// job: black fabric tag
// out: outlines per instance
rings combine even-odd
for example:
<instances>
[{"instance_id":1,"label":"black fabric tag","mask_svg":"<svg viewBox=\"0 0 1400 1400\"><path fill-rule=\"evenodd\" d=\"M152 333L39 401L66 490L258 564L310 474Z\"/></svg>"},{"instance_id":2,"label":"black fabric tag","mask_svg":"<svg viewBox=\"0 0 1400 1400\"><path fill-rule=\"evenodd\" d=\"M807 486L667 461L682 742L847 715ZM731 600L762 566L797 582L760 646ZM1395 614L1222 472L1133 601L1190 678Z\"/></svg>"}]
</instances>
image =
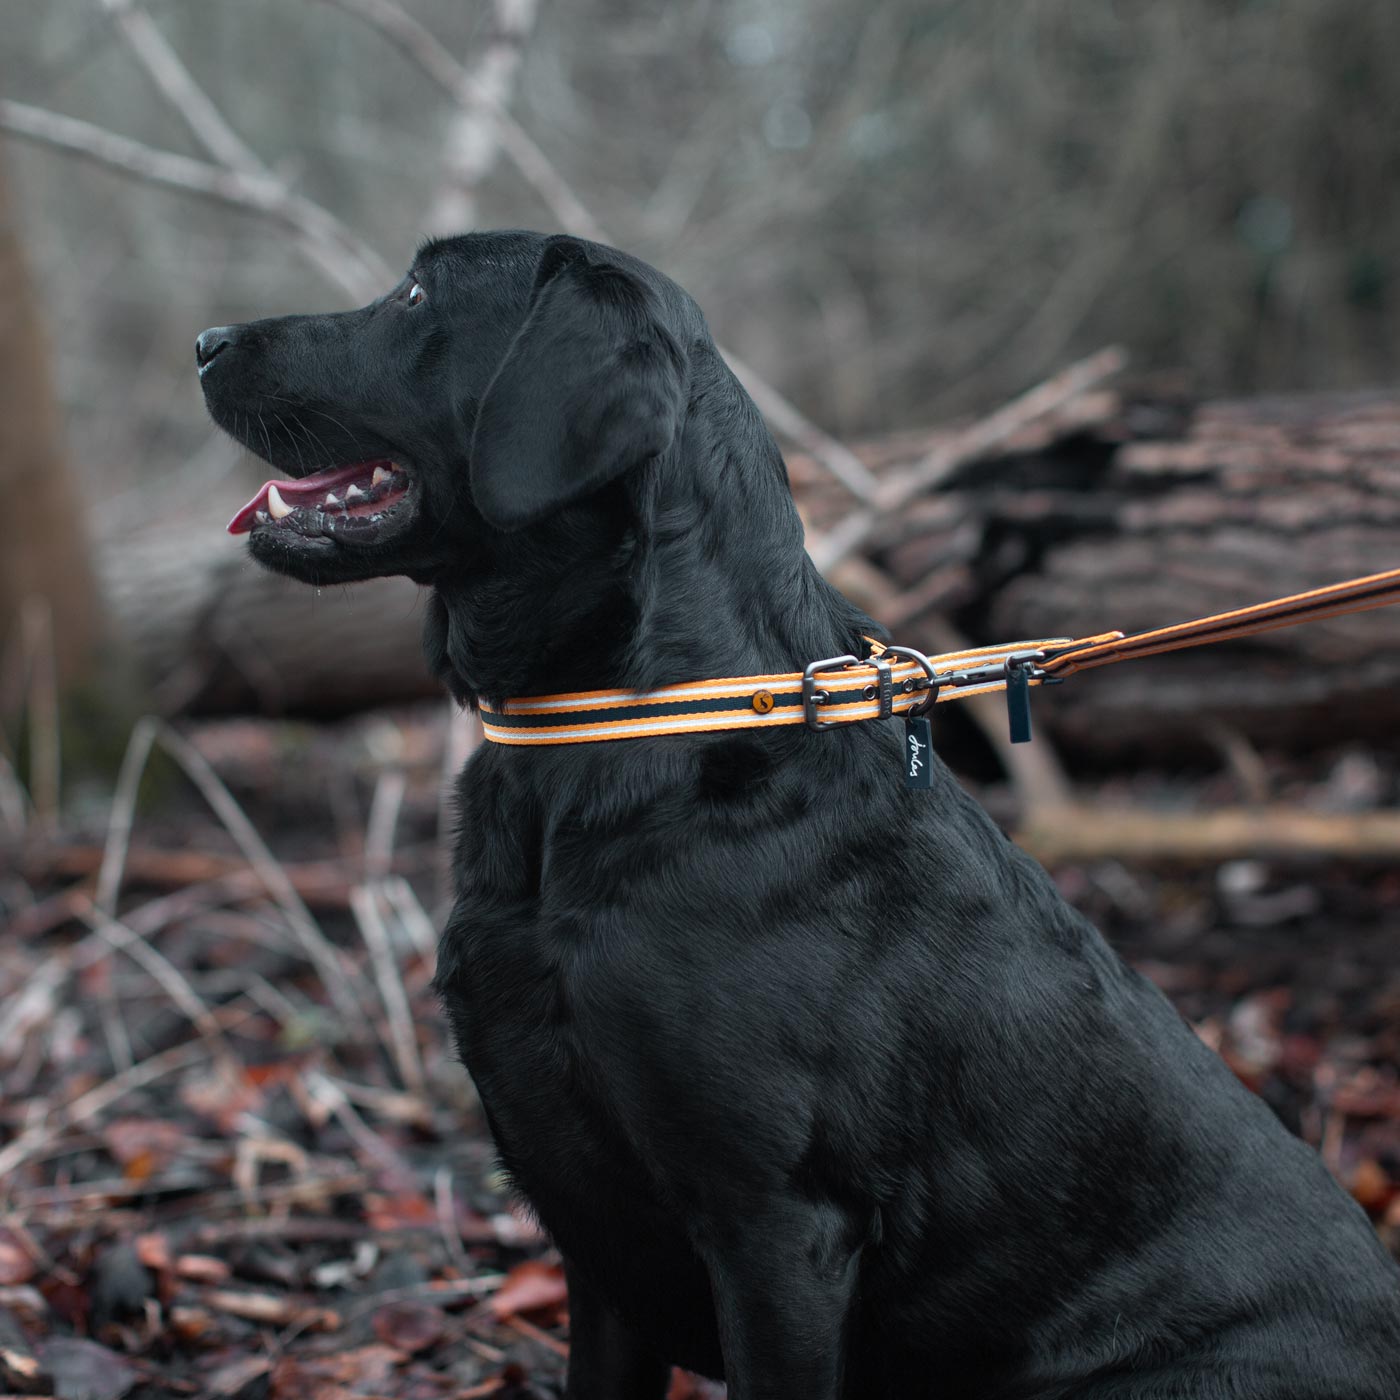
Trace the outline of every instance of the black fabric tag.
<instances>
[{"instance_id":1,"label":"black fabric tag","mask_svg":"<svg viewBox=\"0 0 1400 1400\"><path fill-rule=\"evenodd\" d=\"M906 715L904 741L904 773L906 789L929 790L932 786L931 750L932 746L931 723L927 717L918 717Z\"/></svg>"},{"instance_id":2,"label":"black fabric tag","mask_svg":"<svg viewBox=\"0 0 1400 1400\"><path fill-rule=\"evenodd\" d=\"M1010 666L1007 673L1005 694L1009 720L1010 743L1023 743L1031 741L1030 691L1028 673L1022 666Z\"/></svg>"}]
</instances>

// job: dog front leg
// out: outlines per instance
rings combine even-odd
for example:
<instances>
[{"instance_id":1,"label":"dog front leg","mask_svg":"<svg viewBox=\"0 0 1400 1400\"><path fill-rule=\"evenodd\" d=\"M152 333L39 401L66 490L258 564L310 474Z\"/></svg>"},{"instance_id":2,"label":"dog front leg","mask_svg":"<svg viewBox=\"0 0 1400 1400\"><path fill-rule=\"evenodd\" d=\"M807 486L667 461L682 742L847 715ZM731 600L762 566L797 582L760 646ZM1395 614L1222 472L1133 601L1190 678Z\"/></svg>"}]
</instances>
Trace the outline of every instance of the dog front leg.
<instances>
[{"instance_id":1,"label":"dog front leg","mask_svg":"<svg viewBox=\"0 0 1400 1400\"><path fill-rule=\"evenodd\" d=\"M848 1315L853 1301L861 1243L868 1235L849 1214L833 1206L785 1199L756 1209L751 1205L726 1216L723 1234L708 1233L698 1243L709 1270L720 1332L729 1400L837 1400L842 1390Z\"/></svg>"},{"instance_id":2,"label":"dog front leg","mask_svg":"<svg viewBox=\"0 0 1400 1400\"><path fill-rule=\"evenodd\" d=\"M565 1400L664 1400L670 1379L670 1364L658 1358L645 1342L619 1320L609 1306L566 1260L565 1271L568 1293L570 1343Z\"/></svg>"}]
</instances>

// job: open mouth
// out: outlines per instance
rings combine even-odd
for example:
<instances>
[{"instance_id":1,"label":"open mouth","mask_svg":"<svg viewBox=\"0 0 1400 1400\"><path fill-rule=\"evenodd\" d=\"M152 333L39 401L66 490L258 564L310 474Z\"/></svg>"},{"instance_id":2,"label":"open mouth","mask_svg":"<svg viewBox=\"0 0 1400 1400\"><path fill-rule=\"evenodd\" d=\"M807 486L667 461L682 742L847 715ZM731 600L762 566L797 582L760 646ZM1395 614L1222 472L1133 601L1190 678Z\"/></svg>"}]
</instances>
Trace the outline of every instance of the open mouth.
<instances>
[{"instance_id":1,"label":"open mouth","mask_svg":"<svg viewBox=\"0 0 1400 1400\"><path fill-rule=\"evenodd\" d=\"M328 468L295 480L267 481L226 526L230 534L246 533L258 527L310 537L324 537L349 543L373 543L408 496L412 483L408 472L390 459L375 459L348 465Z\"/></svg>"}]
</instances>

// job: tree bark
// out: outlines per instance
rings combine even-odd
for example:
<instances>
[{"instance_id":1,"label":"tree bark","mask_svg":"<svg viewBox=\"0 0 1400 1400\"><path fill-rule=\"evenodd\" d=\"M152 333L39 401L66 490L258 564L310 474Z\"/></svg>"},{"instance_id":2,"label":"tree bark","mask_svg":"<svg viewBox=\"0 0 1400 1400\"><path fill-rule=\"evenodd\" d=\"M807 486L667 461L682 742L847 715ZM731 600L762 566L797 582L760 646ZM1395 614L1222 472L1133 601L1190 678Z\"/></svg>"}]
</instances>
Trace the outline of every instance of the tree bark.
<instances>
[{"instance_id":1,"label":"tree bark","mask_svg":"<svg viewBox=\"0 0 1400 1400\"><path fill-rule=\"evenodd\" d=\"M886 573L901 596L897 608L866 594L877 610L904 612L897 631L915 645L936 646L935 615L949 619L972 643L1150 628L1400 566L1400 395L1371 393L1271 398L1195 405L1180 397L1095 395L1064 420L1036 425L999 458L969 466L873 539L865 561ZM1233 731L1256 743L1307 749L1346 739L1393 739L1400 668L1400 607L1348 616L1087 673L1035 697L1038 719L1067 749L1083 754L1178 754L1215 747ZM838 510L831 492L793 463L815 523ZM863 454L874 470L909 454L907 444L887 442ZM857 570L849 589L859 595L862 581Z\"/></svg>"},{"instance_id":2,"label":"tree bark","mask_svg":"<svg viewBox=\"0 0 1400 1400\"><path fill-rule=\"evenodd\" d=\"M63 448L38 298L21 247L15 201L8 184L0 142L0 495L7 503L5 539L0 551L0 642L13 634L28 600L42 600L49 609L60 681L72 681L82 670L97 632L96 600L83 519Z\"/></svg>"}]
</instances>

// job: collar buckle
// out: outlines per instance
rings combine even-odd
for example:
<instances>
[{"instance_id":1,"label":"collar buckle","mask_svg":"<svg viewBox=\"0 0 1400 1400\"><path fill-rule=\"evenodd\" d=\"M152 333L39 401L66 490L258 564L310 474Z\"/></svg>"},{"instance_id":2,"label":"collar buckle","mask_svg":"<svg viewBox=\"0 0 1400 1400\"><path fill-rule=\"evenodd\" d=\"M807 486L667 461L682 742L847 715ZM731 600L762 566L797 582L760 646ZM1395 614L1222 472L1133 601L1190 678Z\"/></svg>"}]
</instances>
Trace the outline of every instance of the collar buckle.
<instances>
[{"instance_id":1,"label":"collar buckle","mask_svg":"<svg viewBox=\"0 0 1400 1400\"><path fill-rule=\"evenodd\" d=\"M804 670L802 678L802 705L804 721L811 730L819 731L841 727L841 721L825 721L819 718L817 708L829 700L829 692L817 688L817 678L822 673L862 664L857 657L848 654L809 663Z\"/></svg>"}]
</instances>

